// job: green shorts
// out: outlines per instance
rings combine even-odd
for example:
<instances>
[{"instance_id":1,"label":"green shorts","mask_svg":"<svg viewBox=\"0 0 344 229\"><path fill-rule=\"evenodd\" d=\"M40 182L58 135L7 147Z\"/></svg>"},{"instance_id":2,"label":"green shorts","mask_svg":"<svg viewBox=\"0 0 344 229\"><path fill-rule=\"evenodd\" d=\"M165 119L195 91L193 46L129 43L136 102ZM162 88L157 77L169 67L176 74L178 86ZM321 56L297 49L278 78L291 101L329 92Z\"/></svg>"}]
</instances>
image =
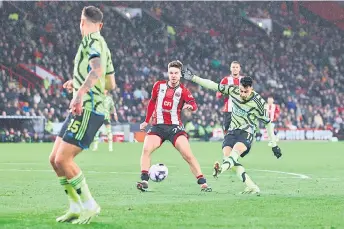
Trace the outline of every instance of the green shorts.
<instances>
[{"instance_id":1,"label":"green shorts","mask_svg":"<svg viewBox=\"0 0 344 229\"><path fill-rule=\"evenodd\" d=\"M236 143L240 142L244 144L247 148L247 150L241 154L241 157L243 157L247 155L250 152L251 146L253 142L253 135L243 130L237 129L235 130L231 130L225 135L222 146L222 149L227 146L233 148Z\"/></svg>"}]
</instances>

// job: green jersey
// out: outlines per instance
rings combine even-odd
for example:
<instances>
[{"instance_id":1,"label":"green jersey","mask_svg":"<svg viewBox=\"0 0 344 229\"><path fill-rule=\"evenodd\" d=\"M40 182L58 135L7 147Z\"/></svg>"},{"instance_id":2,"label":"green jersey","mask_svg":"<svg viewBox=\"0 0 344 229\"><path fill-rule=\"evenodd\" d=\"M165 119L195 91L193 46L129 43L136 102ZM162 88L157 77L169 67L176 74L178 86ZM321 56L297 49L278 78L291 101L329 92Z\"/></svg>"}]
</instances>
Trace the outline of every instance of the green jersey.
<instances>
[{"instance_id":1,"label":"green jersey","mask_svg":"<svg viewBox=\"0 0 344 229\"><path fill-rule=\"evenodd\" d=\"M229 85L217 84L209 80L203 79L199 77L194 77L193 81L207 88L221 92L223 94L230 95L232 102L232 120L230 126L230 130L240 129L252 134L256 132L257 128L258 120L263 122L265 124L269 124L270 120L267 114L267 105L264 99L257 93L253 91L250 99L246 100L242 100L240 96L240 92L239 87L233 85Z\"/></svg>"},{"instance_id":2,"label":"green jersey","mask_svg":"<svg viewBox=\"0 0 344 229\"><path fill-rule=\"evenodd\" d=\"M105 119L109 120L111 119L110 116L113 112L114 114L114 102L111 96L109 96L109 95L105 97L104 101L105 115Z\"/></svg>"},{"instance_id":3,"label":"green jersey","mask_svg":"<svg viewBox=\"0 0 344 229\"><path fill-rule=\"evenodd\" d=\"M81 86L84 82L87 77L90 70L89 61L93 58L100 57L101 61L101 68L103 69L103 73L100 77L97 83L93 86L89 92L84 95L83 100L83 109L103 114L105 113L104 101L105 97L104 93L105 87L105 77L106 75L114 73L114 68L112 63L111 54L106 42L100 33L101 32L95 32L83 37L82 41L79 47L76 55L74 60L73 83L74 90L73 92L73 96L76 96L76 92Z\"/></svg>"}]
</instances>

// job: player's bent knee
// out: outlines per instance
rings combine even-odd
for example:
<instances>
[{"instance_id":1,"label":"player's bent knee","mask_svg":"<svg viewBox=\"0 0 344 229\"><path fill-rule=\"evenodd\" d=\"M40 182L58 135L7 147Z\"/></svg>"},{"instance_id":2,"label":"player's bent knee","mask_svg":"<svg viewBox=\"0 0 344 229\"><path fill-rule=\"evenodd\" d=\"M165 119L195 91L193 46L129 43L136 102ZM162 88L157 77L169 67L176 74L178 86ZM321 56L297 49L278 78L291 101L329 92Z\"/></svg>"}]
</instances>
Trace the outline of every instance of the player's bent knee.
<instances>
[{"instance_id":1,"label":"player's bent knee","mask_svg":"<svg viewBox=\"0 0 344 229\"><path fill-rule=\"evenodd\" d=\"M60 155L57 155L55 158L54 163L53 161L53 166L59 169L63 169L65 166L67 159Z\"/></svg>"},{"instance_id":2,"label":"player's bent knee","mask_svg":"<svg viewBox=\"0 0 344 229\"><path fill-rule=\"evenodd\" d=\"M148 155L152 153L150 152L152 152L154 148L151 146L147 146L143 148L142 152L144 155Z\"/></svg>"},{"instance_id":3,"label":"player's bent knee","mask_svg":"<svg viewBox=\"0 0 344 229\"><path fill-rule=\"evenodd\" d=\"M55 158L55 164L58 168L62 168L73 160L76 155L82 151L82 149L81 148L71 144L64 141L63 140L57 150Z\"/></svg>"},{"instance_id":4,"label":"player's bent knee","mask_svg":"<svg viewBox=\"0 0 344 229\"><path fill-rule=\"evenodd\" d=\"M247 149L246 145L245 144L241 142L237 142L233 147L233 151L234 150L240 153L240 154L246 151Z\"/></svg>"},{"instance_id":5,"label":"player's bent knee","mask_svg":"<svg viewBox=\"0 0 344 229\"><path fill-rule=\"evenodd\" d=\"M155 135L148 135L145 137L143 149L143 153L147 153L149 154L156 149L160 147L162 143L162 139L159 136Z\"/></svg>"},{"instance_id":6,"label":"player's bent knee","mask_svg":"<svg viewBox=\"0 0 344 229\"><path fill-rule=\"evenodd\" d=\"M58 153L55 158L54 165L56 168L61 169L65 168L73 159L73 157L65 156L64 154Z\"/></svg>"},{"instance_id":7,"label":"player's bent knee","mask_svg":"<svg viewBox=\"0 0 344 229\"><path fill-rule=\"evenodd\" d=\"M232 150L233 149L229 146L225 146L225 148L224 146L222 150L224 155L225 156L229 156Z\"/></svg>"},{"instance_id":8,"label":"player's bent knee","mask_svg":"<svg viewBox=\"0 0 344 229\"><path fill-rule=\"evenodd\" d=\"M52 166L55 167L55 160L58 149L62 141L62 138L58 136L57 136L54 143L53 148L49 156L49 161Z\"/></svg>"},{"instance_id":9,"label":"player's bent knee","mask_svg":"<svg viewBox=\"0 0 344 229\"><path fill-rule=\"evenodd\" d=\"M49 161L50 163L54 168L55 164L55 161L56 155L52 153L51 154L49 157Z\"/></svg>"},{"instance_id":10,"label":"player's bent knee","mask_svg":"<svg viewBox=\"0 0 344 229\"><path fill-rule=\"evenodd\" d=\"M175 144L174 145L176 148L181 154L184 160L188 162L192 162L195 158L193 154L192 153L187 137L183 134L182 134L178 136L177 136L175 140Z\"/></svg>"},{"instance_id":11,"label":"player's bent knee","mask_svg":"<svg viewBox=\"0 0 344 229\"><path fill-rule=\"evenodd\" d=\"M154 144L156 145L152 144L148 144L144 146L142 152L144 155L149 155L156 149L161 145Z\"/></svg>"}]
</instances>

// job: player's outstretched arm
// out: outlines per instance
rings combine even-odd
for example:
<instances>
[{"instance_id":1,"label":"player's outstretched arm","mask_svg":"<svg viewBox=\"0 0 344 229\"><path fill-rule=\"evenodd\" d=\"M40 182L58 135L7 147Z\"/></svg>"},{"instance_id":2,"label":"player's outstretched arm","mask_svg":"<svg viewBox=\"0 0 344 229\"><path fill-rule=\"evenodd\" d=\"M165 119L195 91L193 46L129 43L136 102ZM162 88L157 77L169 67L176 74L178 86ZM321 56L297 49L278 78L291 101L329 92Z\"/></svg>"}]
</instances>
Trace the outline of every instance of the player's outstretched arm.
<instances>
[{"instance_id":1,"label":"player's outstretched arm","mask_svg":"<svg viewBox=\"0 0 344 229\"><path fill-rule=\"evenodd\" d=\"M272 124L267 112L268 108L266 103L264 99L259 95L257 95L253 100L256 104L256 108L258 112L258 116L257 118L262 122L263 122L267 131L268 135L270 141L269 146L271 146L274 154L277 158L277 159L281 157L282 155L281 150L277 145L278 138L277 137L274 133L274 125Z\"/></svg>"},{"instance_id":2,"label":"player's outstretched arm","mask_svg":"<svg viewBox=\"0 0 344 229\"><path fill-rule=\"evenodd\" d=\"M232 91L232 89L235 87L232 85L225 85L216 83L213 81L208 79L204 79L198 76L193 74L190 70L186 69L182 71L182 77L186 79L194 82L205 88L216 91L218 91L223 94L230 95L231 95Z\"/></svg>"}]
</instances>

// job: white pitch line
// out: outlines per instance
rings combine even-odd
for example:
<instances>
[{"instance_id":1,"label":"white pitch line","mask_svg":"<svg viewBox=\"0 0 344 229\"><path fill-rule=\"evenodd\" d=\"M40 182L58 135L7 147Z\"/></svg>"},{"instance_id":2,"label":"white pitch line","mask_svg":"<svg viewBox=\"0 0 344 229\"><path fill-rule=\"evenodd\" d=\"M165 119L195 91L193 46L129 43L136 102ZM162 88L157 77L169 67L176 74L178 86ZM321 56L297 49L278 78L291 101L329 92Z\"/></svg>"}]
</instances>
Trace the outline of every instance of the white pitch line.
<instances>
[{"instance_id":1,"label":"white pitch line","mask_svg":"<svg viewBox=\"0 0 344 229\"><path fill-rule=\"evenodd\" d=\"M38 165L43 163L33 162L1 162L0 164L11 165Z\"/></svg>"},{"instance_id":2,"label":"white pitch line","mask_svg":"<svg viewBox=\"0 0 344 229\"><path fill-rule=\"evenodd\" d=\"M246 169L249 171L255 171L273 173L290 175L296 177L300 179L310 179L312 178L304 174L287 172L281 171L270 170L254 169ZM0 164L15 165L30 165L39 164L41 163L33 162L5 162L1 163L0 161ZM28 172L32 171L41 172L49 172L54 170L34 170L20 169L22 170L14 169L0 169L0 171L9 171ZM94 171L86 171L89 173L103 173L118 174L116 173L125 174L136 174L138 173L130 172L112 172ZM168 167L172 168L176 168L179 166L174 165L170 165Z\"/></svg>"},{"instance_id":3,"label":"white pitch line","mask_svg":"<svg viewBox=\"0 0 344 229\"><path fill-rule=\"evenodd\" d=\"M304 174L296 173L287 172L281 171L270 170L254 169L246 169L249 171L253 171L266 172L271 173L284 174L294 176L301 179L310 179L312 178ZM178 166L172 165L167 166L173 168L177 167ZM209 168L213 169L213 167L207 167L205 168ZM202 168L204 168L203 166Z\"/></svg>"},{"instance_id":4,"label":"white pitch line","mask_svg":"<svg viewBox=\"0 0 344 229\"><path fill-rule=\"evenodd\" d=\"M253 169L247 169L249 170L256 171L267 172L272 173L285 174L295 176L301 179L310 179L312 178L308 176L303 174L295 173L285 172L281 171L269 170Z\"/></svg>"},{"instance_id":5,"label":"white pitch line","mask_svg":"<svg viewBox=\"0 0 344 229\"><path fill-rule=\"evenodd\" d=\"M54 172L54 170L48 170L32 169L0 169L0 171L7 172ZM112 171L108 172L104 171L90 171L88 170L84 172L87 173L99 173L116 174L139 174L136 172L118 172Z\"/></svg>"},{"instance_id":6,"label":"white pitch line","mask_svg":"<svg viewBox=\"0 0 344 229\"><path fill-rule=\"evenodd\" d=\"M281 171L265 170L255 169L251 169L249 170L257 171L273 173L290 175L294 177L279 177L277 178L287 179L291 178L290 179L294 178L299 179L311 179L309 176L302 174L285 172ZM53 170L35 169L0 169L0 171L5 172L53 172ZM124 172L110 171L100 171L86 170L85 173L102 174L125 174L136 175L139 173L137 172L128 172L122 171ZM257 177L257 175L254 176ZM189 174L184 174L187 175Z\"/></svg>"}]
</instances>

